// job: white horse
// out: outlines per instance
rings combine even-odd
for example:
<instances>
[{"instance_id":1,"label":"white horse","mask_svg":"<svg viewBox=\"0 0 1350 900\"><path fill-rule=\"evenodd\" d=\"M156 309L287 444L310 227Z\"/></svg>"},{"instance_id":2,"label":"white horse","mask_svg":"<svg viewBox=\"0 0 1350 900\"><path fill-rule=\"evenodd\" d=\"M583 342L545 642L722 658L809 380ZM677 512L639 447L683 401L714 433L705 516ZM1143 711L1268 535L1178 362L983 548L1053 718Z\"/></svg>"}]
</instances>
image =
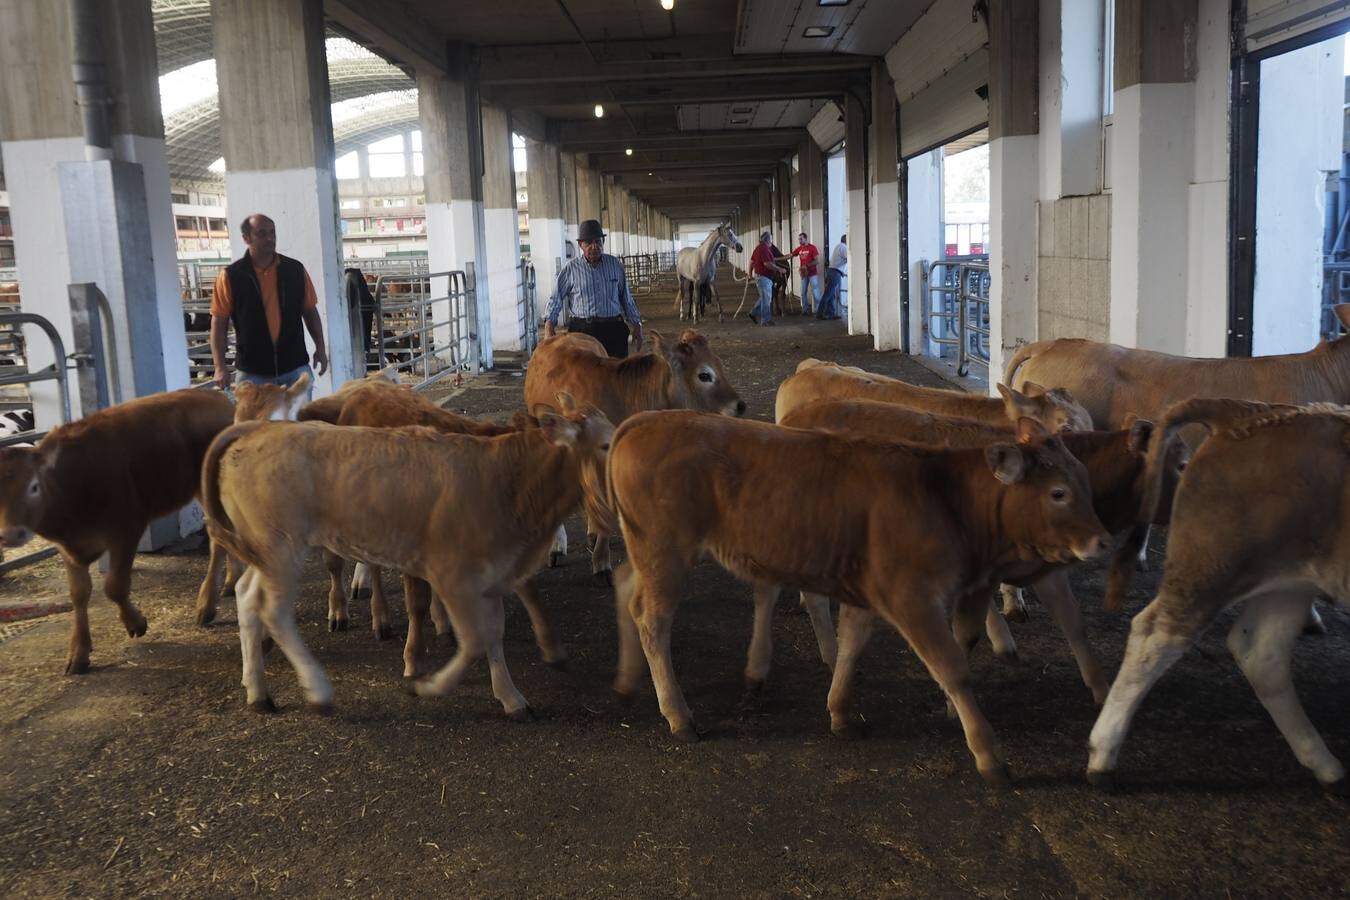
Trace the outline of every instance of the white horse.
<instances>
[{"instance_id":1,"label":"white horse","mask_svg":"<svg viewBox=\"0 0 1350 900\"><path fill-rule=\"evenodd\" d=\"M698 248L682 248L677 255L676 269L679 285L676 301L680 319L688 318L697 322L703 312L700 300L700 288L707 284L713 300L717 303L719 321L722 321L722 309L715 285L716 261L717 250L724 245L731 247L738 253L743 251L741 242L729 223L723 222L711 231ZM683 303L687 290L688 304Z\"/></svg>"}]
</instances>

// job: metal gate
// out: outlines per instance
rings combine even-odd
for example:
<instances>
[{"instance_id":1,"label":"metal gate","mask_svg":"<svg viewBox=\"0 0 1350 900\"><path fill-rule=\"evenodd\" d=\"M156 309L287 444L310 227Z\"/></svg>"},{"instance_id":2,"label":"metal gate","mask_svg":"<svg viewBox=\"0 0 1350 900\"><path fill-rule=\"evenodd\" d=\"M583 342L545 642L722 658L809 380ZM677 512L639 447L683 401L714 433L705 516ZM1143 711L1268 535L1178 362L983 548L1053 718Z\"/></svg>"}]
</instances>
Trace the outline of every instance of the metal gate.
<instances>
[{"instance_id":1,"label":"metal gate","mask_svg":"<svg viewBox=\"0 0 1350 900\"><path fill-rule=\"evenodd\" d=\"M924 271L927 284L925 318L928 340L941 346L955 348L957 371L960 376L968 375L971 361L987 367L989 363L990 310L989 305L990 276L987 256L941 258L925 265Z\"/></svg>"},{"instance_id":2,"label":"metal gate","mask_svg":"<svg viewBox=\"0 0 1350 900\"><path fill-rule=\"evenodd\" d=\"M374 291L375 309L374 325L379 331L372 360L380 369L393 364L398 370L422 378L413 386L422 388L451 374L480 372L481 355L476 326L476 286L473 264L469 262L464 270L420 274L382 275L377 279ZM432 292L440 284L446 285L443 293Z\"/></svg>"}]
</instances>

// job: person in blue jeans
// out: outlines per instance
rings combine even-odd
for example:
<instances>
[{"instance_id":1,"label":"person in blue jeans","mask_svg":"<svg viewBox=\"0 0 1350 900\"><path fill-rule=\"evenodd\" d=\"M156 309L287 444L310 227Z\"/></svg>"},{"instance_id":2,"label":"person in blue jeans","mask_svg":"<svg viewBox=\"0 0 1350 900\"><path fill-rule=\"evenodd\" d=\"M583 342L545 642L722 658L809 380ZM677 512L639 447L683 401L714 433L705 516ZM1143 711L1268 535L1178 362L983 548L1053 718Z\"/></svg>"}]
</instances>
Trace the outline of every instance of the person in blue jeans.
<instances>
[{"instance_id":1,"label":"person in blue jeans","mask_svg":"<svg viewBox=\"0 0 1350 900\"><path fill-rule=\"evenodd\" d=\"M771 233L764 232L751 256L750 263L751 272L754 276L758 294L758 300L750 316L757 325L773 325L772 316L772 301L773 283L770 277L771 271L782 271L776 264L772 244Z\"/></svg>"},{"instance_id":2,"label":"person in blue jeans","mask_svg":"<svg viewBox=\"0 0 1350 900\"><path fill-rule=\"evenodd\" d=\"M278 385L285 387L289 387L295 384L302 375L308 374L310 380L307 392L307 401L312 400L314 377L313 370L308 363L293 370L277 375L258 375L242 371L236 371L232 380L235 385L247 383Z\"/></svg>"}]
</instances>

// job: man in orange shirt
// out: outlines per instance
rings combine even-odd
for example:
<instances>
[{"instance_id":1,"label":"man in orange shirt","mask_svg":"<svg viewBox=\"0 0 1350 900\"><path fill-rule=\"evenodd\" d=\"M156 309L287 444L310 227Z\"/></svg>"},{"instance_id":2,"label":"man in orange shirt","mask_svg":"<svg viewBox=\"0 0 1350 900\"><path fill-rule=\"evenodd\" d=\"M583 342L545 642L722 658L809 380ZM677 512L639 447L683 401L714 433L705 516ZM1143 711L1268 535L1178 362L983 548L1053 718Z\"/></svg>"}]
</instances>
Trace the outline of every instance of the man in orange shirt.
<instances>
[{"instance_id":1,"label":"man in orange shirt","mask_svg":"<svg viewBox=\"0 0 1350 900\"><path fill-rule=\"evenodd\" d=\"M307 329L315 345L313 364L321 376L327 370L328 360L315 289L302 263L276 253L276 231L274 222L263 214L252 214L241 223L241 234L248 248L244 255L219 273L214 287L212 303L211 347L215 369L215 382L224 390L234 381L291 386L306 372L313 376L301 325ZM233 377L226 356L228 332L232 323L235 331L235 367L238 375Z\"/></svg>"}]
</instances>

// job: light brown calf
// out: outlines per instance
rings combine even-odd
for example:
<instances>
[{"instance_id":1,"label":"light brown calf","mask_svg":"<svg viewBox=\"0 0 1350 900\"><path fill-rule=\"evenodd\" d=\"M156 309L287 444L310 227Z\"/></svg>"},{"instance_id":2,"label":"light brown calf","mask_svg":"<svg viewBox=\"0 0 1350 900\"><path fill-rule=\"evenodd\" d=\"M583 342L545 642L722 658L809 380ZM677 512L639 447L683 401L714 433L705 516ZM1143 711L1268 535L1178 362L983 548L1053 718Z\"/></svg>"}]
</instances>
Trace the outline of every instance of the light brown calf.
<instances>
[{"instance_id":1,"label":"light brown calf","mask_svg":"<svg viewBox=\"0 0 1350 900\"><path fill-rule=\"evenodd\" d=\"M1172 441L1169 452L1156 461L1162 468L1155 498L1148 488L1146 459L1154 428L1148 420L1136 420L1129 429L1111 432L1069 432L1061 435L1065 448L1086 467L1095 513L1109 532L1118 535L1151 521L1165 523L1170 512L1170 499L1186 457L1182 444ZM796 409L783 418L782 425L872 436L948 448L974 448L1015 439L1013 427L936 416L887 403L865 400L816 402ZM1067 577L1066 564L1031 561L1006 573L1005 583L1033 587L1068 640L1084 682L1100 705L1111 685L1086 641L1080 609ZM834 643L826 596L808 594L803 597L828 663ZM1002 618L991 605L985 628L999 655L1015 654L1015 646ZM1131 558L1118 555L1113 564L1129 575ZM968 652L978 636L965 634L964 644ZM767 667L767 653L761 653ZM1113 571L1112 582L1120 577Z\"/></svg>"},{"instance_id":2,"label":"light brown calf","mask_svg":"<svg viewBox=\"0 0 1350 900\"><path fill-rule=\"evenodd\" d=\"M1300 762L1329 790L1346 791L1345 771L1306 716L1291 679L1291 651L1307 616L1309 596L1320 591L1345 606L1350 598L1350 409L1324 406L1252 416L1252 403L1223 409L1223 401L1194 401L1173 407L1164 420L1167 435L1185 423L1197 423L1216 433L1200 446L1187 468L1176 493L1162 580L1156 598L1134 618L1124 660L1090 736L1088 779L1101 787L1112 787L1118 755L1134 713L1155 682L1231 604L1242 602L1242 611L1229 630L1227 646Z\"/></svg>"},{"instance_id":3,"label":"light brown calf","mask_svg":"<svg viewBox=\"0 0 1350 900\"><path fill-rule=\"evenodd\" d=\"M1078 339L1061 339L1024 345L1007 364L1004 382L1015 388L1029 380L1069 388L1100 428L1119 428L1130 413L1157 421L1171 404L1197 397L1227 398L1286 404L1321 402L1350 403L1350 337L1323 343L1304 353L1250 358L1189 358ZM1341 321L1350 326L1350 304L1334 307Z\"/></svg>"},{"instance_id":4,"label":"light brown calf","mask_svg":"<svg viewBox=\"0 0 1350 900\"><path fill-rule=\"evenodd\" d=\"M1005 384L998 385L1002 399L984 397L959 390L927 388L854 367L809 358L799 363L796 372L781 384L776 394L775 420L781 422L788 413L804 404L823 399L865 399L893 403L935 414L998 424L1010 424L1022 417L1032 418L1051 431L1092 430L1093 421L1066 390L1056 388L1048 390L1036 384L1025 385L1022 392L1010 390Z\"/></svg>"},{"instance_id":5,"label":"light brown calf","mask_svg":"<svg viewBox=\"0 0 1350 900\"><path fill-rule=\"evenodd\" d=\"M616 426L633 414L646 410L691 409L742 417L747 407L727 378L720 360L702 334L686 329L674 347L667 351L660 334L653 332L653 352L619 360L610 358L598 340L580 333L559 334L540 343L526 372L525 391L526 409L533 414L546 409L557 410L556 398L562 391L574 397L577 403L594 405ZM605 580L612 580L608 533L601 522L588 518L587 529L594 573Z\"/></svg>"},{"instance_id":6,"label":"light brown calf","mask_svg":"<svg viewBox=\"0 0 1350 900\"><path fill-rule=\"evenodd\" d=\"M304 645L294 620L294 597L307 551L314 546L402 571L429 583L449 612L459 646L454 659L435 676L415 682L419 695L445 694L456 686L473 660L487 655L495 694L512 717L528 718L528 705L512 683L502 653L502 597L530 579L542 563L559 523L582 499L582 481L599 482L612 429L601 414L591 409L570 415L542 414L539 428L495 437L439 434L427 428L381 429L276 422L232 426L212 446L202 470L202 490L211 534L251 567L239 584L238 601L244 684L250 706L260 711L274 710L262 672L261 639L264 625L296 670L308 704L323 710L331 706L333 694L327 677Z\"/></svg>"},{"instance_id":7,"label":"light brown calf","mask_svg":"<svg viewBox=\"0 0 1350 900\"><path fill-rule=\"evenodd\" d=\"M670 654L671 628L683 574L705 554L754 585L789 585L840 600L840 646L828 703L833 731L847 735L852 675L877 613L899 630L955 705L981 774L993 783L1009 779L993 734L974 700L966 658L947 621L951 612L962 635L980 627L1002 570L1036 560L1065 561L1096 556L1108 538L1092 509L1086 472L1057 439L1031 420L1022 419L1016 440L973 450L948 450L678 412L636 415L616 431L607 468L609 496L620 520L632 570L620 587L620 668L615 689L631 694L642 672L637 643L644 649L663 713L677 739L694 740L698 733L675 677ZM810 472L784 491L782 472Z\"/></svg>"},{"instance_id":8,"label":"light brown calf","mask_svg":"<svg viewBox=\"0 0 1350 900\"><path fill-rule=\"evenodd\" d=\"M139 539L152 520L178 510L192 500L199 487L202 462L211 441L233 421L233 405L216 390L183 390L157 394L113 406L52 430L36 448L0 448L0 546L10 548L25 545L36 534L58 545L65 565L74 613L65 673L80 674L88 671L92 646L87 609L92 587L88 566L107 551L110 568L104 583L105 594L118 606L121 622L133 638L146 633L146 619L129 599L132 565ZM216 595L205 580L197 598L197 621L204 626L214 620Z\"/></svg>"}]
</instances>

